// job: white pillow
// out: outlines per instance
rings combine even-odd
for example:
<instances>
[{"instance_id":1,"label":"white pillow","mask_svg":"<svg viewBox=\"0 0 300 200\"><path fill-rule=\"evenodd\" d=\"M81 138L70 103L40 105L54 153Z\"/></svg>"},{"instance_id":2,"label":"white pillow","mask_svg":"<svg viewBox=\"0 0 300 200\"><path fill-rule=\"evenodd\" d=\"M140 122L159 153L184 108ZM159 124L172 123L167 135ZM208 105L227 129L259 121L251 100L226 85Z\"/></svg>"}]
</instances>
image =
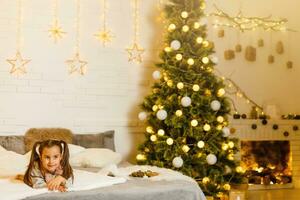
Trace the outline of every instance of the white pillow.
<instances>
[{"instance_id":1,"label":"white pillow","mask_svg":"<svg viewBox=\"0 0 300 200\"><path fill-rule=\"evenodd\" d=\"M71 156L70 162L71 166L82 167L104 167L111 164L117 164L121 162L122 158L121 154L115 152L109 149L101 148L88 148L72 157Z\"/></svg>"},{"instance_id":2,"label":"white pillow","mask_svg":"<svg viewBox=\"0 0 300 200\"><path fill-rule=\"evenodd\" d=\"M70 155L70 157L72 157L81 152L85 150L85 148L81 146L72 144L68 144L69 151Z\"/></svg>"},{"instance_id":3,"label":"white pillow","mask_svg":"<svg viewBox=\"0 0 300 200\"><path fill-rule=\"evenodd\" d=\"M0 145L0 152L6 152L7 151L4 147Z\"/></svg>"},{"instance_id":4,"label":"white pillow","mask_svg":"<svg viewBox=\"0 0 300 200\"><path fill-rule=\"evenodd\" d=\"M25 156L22 155L12 151L2 151L1 149L0 156L0 164L1 162L0 169L0 178L8 177L17 175L18 174L24 174L28 164L28 162L25 157Z\"/></svg>"}]
</instances>

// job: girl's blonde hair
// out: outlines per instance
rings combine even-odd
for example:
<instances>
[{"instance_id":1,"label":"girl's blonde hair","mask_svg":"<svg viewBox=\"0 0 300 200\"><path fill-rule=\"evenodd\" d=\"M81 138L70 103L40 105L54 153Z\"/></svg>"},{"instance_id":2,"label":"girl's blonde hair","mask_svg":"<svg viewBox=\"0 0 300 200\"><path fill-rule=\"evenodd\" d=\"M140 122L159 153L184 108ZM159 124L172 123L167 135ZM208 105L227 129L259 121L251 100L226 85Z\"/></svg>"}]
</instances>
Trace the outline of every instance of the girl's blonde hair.
<instances>
[{"instance_id":1,"label":"girl's blonde hair","mask_svg":"<svg viewBox=\"0 0 300 200\"><path fill-rule=\"evenodd\" d=\"M44 140L46 141L42 141L36 142L33 146L30 161L30 162L26 171L23 179L24 183L32 187L33 185L31 177L31 173L35 163L37 162L38 165L41 170L41 159L42 153L44 148L49 148L54 146L58 146L62 155L61 165L63 172L62 176L66 179L69 179L71 176L73 181L74 180L73 171L70 165L69 160L69 151L68 146L66 142L62 140Z\"/></svg>"}]
</instances>

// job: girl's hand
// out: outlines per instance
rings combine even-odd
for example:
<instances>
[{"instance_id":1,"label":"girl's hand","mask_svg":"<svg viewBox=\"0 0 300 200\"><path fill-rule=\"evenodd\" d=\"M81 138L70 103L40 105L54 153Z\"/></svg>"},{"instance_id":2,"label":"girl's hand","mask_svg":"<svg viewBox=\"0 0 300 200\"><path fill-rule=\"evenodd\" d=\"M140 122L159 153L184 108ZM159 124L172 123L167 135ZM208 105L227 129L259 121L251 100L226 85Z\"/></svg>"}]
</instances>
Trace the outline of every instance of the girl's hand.
<instances>
[{"instance_id":1,"label":"girl's hand","mask_svg":"<svg viewBox=\"0 0 300 200\"><path fill-rule=\"evenodd\" d=\"M56 177L47 183L47 186L49 190L54 191L52 190L57 190L61 191L60 188L60 186L63 186L65 184L66 180L65 178L61 176L58 176Z\"/></svg>"},{"instance_id":2,"label":"girl's hand","mask_svg":"<svg viewBox=\"0 0 300 200\"><path fill-rule=\"evenodd\" d=\"M65 187L65 186L60 185L58 189L60 192L66 192L67 191Z\"/></svg>"}]
</instances>

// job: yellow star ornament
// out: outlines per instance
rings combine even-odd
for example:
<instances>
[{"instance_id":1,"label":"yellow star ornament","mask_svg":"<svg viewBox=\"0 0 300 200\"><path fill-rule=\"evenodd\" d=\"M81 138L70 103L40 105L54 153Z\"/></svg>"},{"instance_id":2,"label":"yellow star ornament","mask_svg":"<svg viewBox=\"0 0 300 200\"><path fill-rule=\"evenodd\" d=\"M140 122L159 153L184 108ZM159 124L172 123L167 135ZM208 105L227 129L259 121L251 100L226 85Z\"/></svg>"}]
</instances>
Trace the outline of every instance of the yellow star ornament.
<instances>
[{"instance_id":1,"label":"yellow star ornament","mask_svg":"<svg viewBox=\"0 0 300 200\"><path fill-rule=\"evenodd\" d=\"M23 74L27 73L25 65L31 61L32 60L27 59L23 59L20 52L18 50L15 56L15 58L11 59L7 59L7 62L12 65L11 66L10 73L13 74Z\"/></svg>"},{"instance_id":2,"label":"yellow star ornament","mask_svg":"<svg viewBox=\"0 0 300 200\"><path fill-rule=\"evenodd\" d=\"M126 49L127 53L128 51L129 56L128 61L133 61L139 63L143 62L142 61L142 55L144 52L145 51L144 48L140 47L139 46L137 43L134 43L131 47L127 48Z\"/></svg>"},{"instance_id":3,"label":"yellow star ornament","mask_svg":"<svg viewBox=\"0 0 300 200\"><path fill-rule=\"evenodd\" d=\"M106 43L111 42L113 36L110 30L102 29L104 30L100 30L94 35L97 39L98 40L101 42L102 42L103 46L107 45L106 44Z\"/></svg>"},{"instance_id":4,"label":"yellow star ornament","mask_svg":"<svg viewBox=\"0 0 300 200\"><path fill-rule=\"evenodd\" d=\"M61 39L64 34L65 34L67 33L63 31L57 20L55 20L53 24L52 26L51 24L49 31L48 29L49 36L51 39L52 37L55 43L60 39Z\"/></svg>"},{"instance_id":5,"label":"yellow star ornament","mask_svg":"<svg viewBox=\"0 0 300 200\"><path fill-rule=\"evenodd\" d=\"M72 74L77 72L81 75L85 75L87 70L87 62L83 60L80 59L80 57L79 53L76 53L74 57L72 58L74 59L66 60L66 64L67 63L69 70L69 74Z\"/></svg>"}]
</instances>

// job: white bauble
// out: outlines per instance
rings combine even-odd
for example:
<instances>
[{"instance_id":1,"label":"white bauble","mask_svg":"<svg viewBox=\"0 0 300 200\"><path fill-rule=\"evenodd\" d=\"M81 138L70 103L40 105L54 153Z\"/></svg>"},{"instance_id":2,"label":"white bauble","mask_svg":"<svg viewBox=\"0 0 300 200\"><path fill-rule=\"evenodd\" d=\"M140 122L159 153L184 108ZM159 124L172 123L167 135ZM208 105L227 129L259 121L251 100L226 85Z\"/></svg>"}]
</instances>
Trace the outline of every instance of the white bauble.
<instances>
[{"instance_id":1,"label":"white bauble","mask_svg":"<svg viewBox=\"0 0 300 200\"><path fill-rule=\"evenodd\" d=\"M173 166L177 168L181 168L183 164L183 159L180 157L175 157L172 162Z\"/></svg>"},{"instance_id":2,"label":"white bauble","mask_svg":"<svg viewBox=\"0 0 300 200\"><path fill-rule=\"evenodd\" d=\"M228 137L230 134L230 129L227 127L223 127L222 130L223 135L222 133L223 137Z\"/></svg>"},{"instance_id":3,"label":"white bauble","mask_svg":"<svg viewBox=\"0 0 300 200\"><path fill-rule=\"evenodd\" d=\"M173 40L170 45L172 49L177 50L181 47L181 45L180 41L176 40Z\"/></svg>"},{"instance_id":4,"label":"white bauble","mask_svg":"<svg viewBox=\"0 0 300 200\"><path fill-rule=\"evenodd\" d=\"M163 110L159 110L156 115L159 120L163 120L167 118L167 112L166 111L162 109Z\"/></svg>"},{"instance_id":5,"label":"white bauble","mask_svg":"<svg viewBox=\"0 0 300 200\"><path fill-rule=\"evenodd\" d=\"M211 56L210 59L213 63L218 64L219 60L218 57L214 56Z\"/></svg>"},{"instance_id":6,"label":"white bauble","mask_svg":"<svg viewBox=\"0 0 300 200\"><path fill-rule=\"evenodd\" d=\"M211 102L211 106L212 110L216 111L220 109L221 105L221 103L217 100L215 100Z\"/></svg>"},{"instance_id":7,"label":"white bauble","mask_svg":"<svg viewBox=\"0 0 300 200\"><path fill-rule=\"evenodd\" d=\"M152 74L152 77L156 80L160 79L161 78L161 74L160 71L156 71L158 70L154 71Z\"/></svg>"},{"instance_id":8,"label":"white bauble","mask_svg":"<svg viewBox=\"0 0 300 200\"><path fill-rule=\"evenodd\" d=\"M209 165L214 165L217 161L217 157L213 154L209 154L208 156L207 154L206 160Z\"/></svg>"},{"instance_id":9,"label":"white bauble","mask_svg":"<svg viewBox=\"0 0 300 200\"><path fill-rule=\"evenodd\" d=\"M145 112L140 112L138 115L139 120L144 121L147 117L147 113Z\"/></svg>"},{"instance_id":10,"label":"white bauble","mask_svg":"<svg viewBox=\"0 0 300 200\"><path fill-rule=\"evenodd\" d=\"M182 106L187 107L191 105L191 98L187 96L186 96L182 98L181 101Z\"/></svg>"}]
</instances>

